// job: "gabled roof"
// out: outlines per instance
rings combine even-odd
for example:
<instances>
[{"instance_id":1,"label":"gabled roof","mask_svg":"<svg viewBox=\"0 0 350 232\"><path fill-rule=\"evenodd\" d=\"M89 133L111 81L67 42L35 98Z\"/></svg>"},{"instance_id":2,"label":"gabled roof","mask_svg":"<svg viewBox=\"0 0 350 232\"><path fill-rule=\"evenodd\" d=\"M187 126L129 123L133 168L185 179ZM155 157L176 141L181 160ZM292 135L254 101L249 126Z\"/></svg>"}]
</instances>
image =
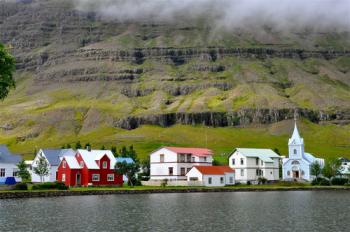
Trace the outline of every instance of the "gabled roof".
<instances>
[{"instance_id":1,"label":"gabled roof","mask_svg":"<svg viewBox=\"0 0 350 232\"><path fill-rule=\"evenodd\" d=\"M172 151L179 154L191 154L195 156L211 156L213 155L213 151L209 149L205 148L194 148L176 147L164 147L164 148Z\"/></svg>"},{"instance_id":2,"label":"gabled roof","mask_svg":"<svg viewBox=\"0 0 350 232\"><path fill-rule=\"evenodd\" d=\"M235 171L231 168L227 166L196 166L192 168L195 168L201 173L204 175L224 175L226 173L234 173Z\"/></svg>"},{"instance_id":3,"label":"gabled roof","mask_svg":"<svg viewBox=\"0 0 350 232\"><path fill-rule=\"evenodd\" d=\"M348 158L342 157L338 159L343 163L346 162L346 163L350 162L350 160Z\"/></svg>"},{"instance_id":4,"label":"gabled roof","mask_svg":"<svg viewBox=\"0 0 350 232\"><path fill-rule=\"evenodd\" d=\"M74 156L75 154L74 150L72 149L41 149L41 150L44 154L46 158L52 167L53 166L58 166L60 163L62 157L65 156Z\"/></svg>"},{"instance_id":5,"label":"gabled roof","mask_svg":"<svg viewBox=\"0 0 350 232\"><path fill-rule=\"evenodd\" d=\"M81 168L76 158L74 157L76 156L64 156L63 158L65 159L70 169L81 169Z\"/></svg>"},{"instance_id":6,"label":"gabled roof","mask_svg":"<svg viewBox=\"0 0 350 232\"><path fill-rule=\"evenodd\" d=\"M0 163L4 163L15 164L19 163L21 161L21 157L19 155L15 155L10 152L6 145L0 145Z\"/></svg>"},{"instance_id":7,"label":"gabled roof","mask_svg":"<svg viewBox=\"0 0 350 232\"><path fill-rule=\"evenodd\" d=\"M131 158L127 157L116 157L116 162L119 163L126 162L128 164L133 164L134 162L135 161Z\"/></svg>"},{"instance_id":8,"label":"gabled roof","mask_svg":"<svg viewBox=\"0 0 350 232\"><path fill-rule=\"evenodd\" d=\"M81 156L85 163L88 169L100 169L96 161L97 161L104 157L103 156L107 155L110 160L110 169L114 169L116 162L115 158L113 154L110 150L91 150L91 151L80 149L76 151L81 155Z\"/></svg>"},{"instance_id":9,"label":"gabled roof","mask_svg":"<svg viewBox=\"0 0 350 232\"><path fill-rule=\"evenodd\" d=\"M281 158L279 155L272 150L270 149L260 149L242 148L237 148L236 151L237 151L241 154L247 157L255 157L260 159L264 161L265 162L272 162L274 161L270 158Z\"/></svg>"},{"instance_id":10,"label":"gabled roof","mask_svg":"<svg viewBox=\"0 0 350 232\"><path fill-rule=\"evenodd\" d=\"M298 130L296 122L295 123L294 130L292 136L289 140L289 144L288 142L289 145L295 144L297 145L304 144L304 140L303 139L300 135Z\"/></svg>"}]
</instances>

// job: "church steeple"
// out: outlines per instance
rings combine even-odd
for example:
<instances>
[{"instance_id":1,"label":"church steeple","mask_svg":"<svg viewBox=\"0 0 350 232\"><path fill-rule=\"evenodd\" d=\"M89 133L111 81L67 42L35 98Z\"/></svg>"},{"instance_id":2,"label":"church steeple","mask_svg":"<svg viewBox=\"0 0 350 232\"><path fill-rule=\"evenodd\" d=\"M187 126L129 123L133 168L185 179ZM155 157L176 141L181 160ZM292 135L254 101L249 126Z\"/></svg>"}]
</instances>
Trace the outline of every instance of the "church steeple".
<instances>
[{"instance_id":1,"label":"church steeple","mask_svg":"<svg viewBox=\"0 0 350 232\"><path fill-rule=\"evenodd\" d=\"M289 145L289 158L301 159L304 155L304 141L302 137L300 135L298 130L296 117L295 116L294 130L292 136L289 140L288 147Z\"/></svg>"}]
</instances>

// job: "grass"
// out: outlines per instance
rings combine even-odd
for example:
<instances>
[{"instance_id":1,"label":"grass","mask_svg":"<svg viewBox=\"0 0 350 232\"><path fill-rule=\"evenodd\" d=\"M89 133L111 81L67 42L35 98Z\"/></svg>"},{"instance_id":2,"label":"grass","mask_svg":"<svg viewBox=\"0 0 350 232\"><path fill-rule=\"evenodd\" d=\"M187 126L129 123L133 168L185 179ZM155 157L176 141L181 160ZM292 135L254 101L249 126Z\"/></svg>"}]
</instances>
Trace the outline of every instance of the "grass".
<instances>
[{"instance_id":1,"label":"grass","mask_svg":"<svg viewBox=\"0 0 350 232\"><path fill-rule=\"evenodd\" d=\"M25 159L33 159L33 150L41 148L58 148L66 144L71 144L74 148L74 143L79 140L83 144L88 142L92 144L92 147L98 149L103 145L107 148L113 145L119 147L133 145L141 159L147 159L150 152L162 146L172 145L177 146L206 147L212 149L215 153L214 159L222 163L227 163L227 157L237 147L278 149L282 155L287 155L287 141L292 131L293 121L284 121L267 126L254 126L242 128L228 127L230 128L209 128L201 126L191 126L177 125L172 127L166 128L155 126L143 126L135 130L130 131L114 128L106 127L100 128L84 134L73 134L75 133L62 134L54 130L49 130L36 138L29 139L23 142L16 141L16 137L7 137L0 134L0 143L8 144L12 151L23 154ZM350 158L350 126L322 125L314 124L306 120L299 123L299 129L305 140L306 146L306 151L314 154L320 157L327 158L344 156Z\"/></svg>"}]
</instances>

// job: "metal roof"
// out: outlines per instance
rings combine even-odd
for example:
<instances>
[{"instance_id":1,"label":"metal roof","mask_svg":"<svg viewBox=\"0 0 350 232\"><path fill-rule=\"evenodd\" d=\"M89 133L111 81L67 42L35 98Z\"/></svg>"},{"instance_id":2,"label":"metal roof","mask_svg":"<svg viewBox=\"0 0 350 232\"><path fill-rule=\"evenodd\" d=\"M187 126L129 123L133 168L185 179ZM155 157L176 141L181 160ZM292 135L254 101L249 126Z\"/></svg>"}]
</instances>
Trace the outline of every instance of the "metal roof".
<instances>
[{"instance_id":1,"label":"metal roof","mask_svg":"<svg viewBox=\"0 0 350 232\"><path fill-rule=\"evenodd\" d=\"M270 149L260 149L242 148L237 148L236 151L247 157L255 157L260 159L264 161L265 162L272 162L274 161L270 158L281 158L279 155L272 150Z\"/></svg>"},{"instance_id":2,"label":"metal roof","mask_svg":"<svg viewBox=\"0 0 350 232\"><path fill-rule=\"evenodd\" d=\"M129 164L133 164L134 162L135 161L131 158L127 157L116 157L116 162L119 163L125 162Z\"/></svg>"},{"instance_id":3,"label":"metal roof","mask_svg":"<svg viewBox=\"0 0 350 232\"><path fill-rule=\"evenodd\" d=\"M21 156L12 154L9 150L6 145L0 145L0 163L5 163L16 164L18 163L22 160Z\"/></svg>"},{"instance_id":4,"label":"metal roof","mask_svg":"<svg viewBox=\"0 0 350 232\"><path fill-rule=\"evenodd\" d=\"M74 156L75 154L74 150L72 149L41 149L41 150L44 154L46 158L52 167L53 166L57 166L60 164L62 156Z\"/></svg>"}]
</instances>

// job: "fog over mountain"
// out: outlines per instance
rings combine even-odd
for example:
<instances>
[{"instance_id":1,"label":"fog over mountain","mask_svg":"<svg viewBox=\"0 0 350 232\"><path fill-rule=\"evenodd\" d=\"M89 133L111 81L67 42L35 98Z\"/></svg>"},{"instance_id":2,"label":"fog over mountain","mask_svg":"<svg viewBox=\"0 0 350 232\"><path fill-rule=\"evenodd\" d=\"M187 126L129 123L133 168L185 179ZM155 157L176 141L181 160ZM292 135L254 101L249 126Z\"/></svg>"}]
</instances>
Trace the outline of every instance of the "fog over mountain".
<instances>
[{"instance_id":1,"label":"fog over mountain","mask_svg":"<svg viewBox=\"0 0 350 232\"><path fill-rule=\"evenodd\" d=\"M97 1L93 0L73 0L77 9L85 11L94 11L107 18L123 21L149 21L157 23L190 22L197 20L210 19L206 21L213 27L228 30L239 28L245 28L252 29L264 26L278 31L310 29L320 31L331 30L346 31L350 31L350 0L281 0L175 0L101 0Z\"/></svg>"}]
</instances>

